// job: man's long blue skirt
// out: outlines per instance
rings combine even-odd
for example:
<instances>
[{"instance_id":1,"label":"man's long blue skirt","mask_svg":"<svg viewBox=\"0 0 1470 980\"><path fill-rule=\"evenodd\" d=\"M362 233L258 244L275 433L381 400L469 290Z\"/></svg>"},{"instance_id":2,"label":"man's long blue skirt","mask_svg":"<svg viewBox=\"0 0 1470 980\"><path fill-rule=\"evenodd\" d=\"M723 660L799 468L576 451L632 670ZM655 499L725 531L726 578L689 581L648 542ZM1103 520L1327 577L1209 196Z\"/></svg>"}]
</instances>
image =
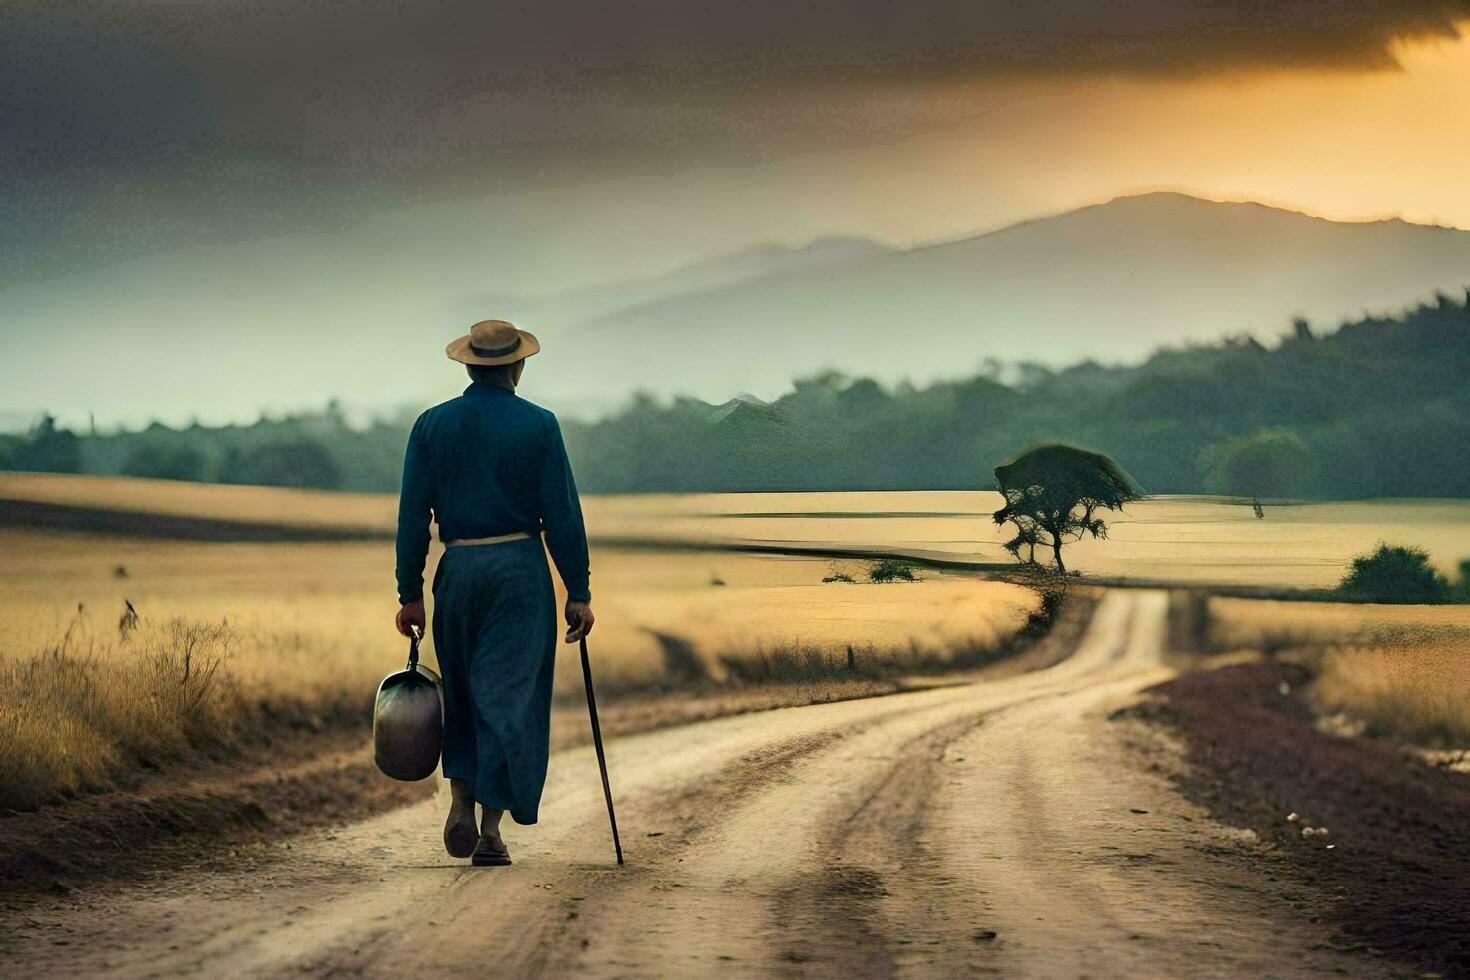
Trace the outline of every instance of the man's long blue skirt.
<instances>
[{"instance_id":1,"label":"man's long blue skirt","mask_svg":"<svg viewBox=\"0 0 1470 980\"><path fill-rule=\"evenodd\" d=\"M446 548L434 580L433 636L443 682L445 718L442 764L445 777L469 780L475 799L484 807L505 810L520 824L535 824L548 766L550 711L557 628L555 595L541 539Z\"/></svg>"}]
</instances>

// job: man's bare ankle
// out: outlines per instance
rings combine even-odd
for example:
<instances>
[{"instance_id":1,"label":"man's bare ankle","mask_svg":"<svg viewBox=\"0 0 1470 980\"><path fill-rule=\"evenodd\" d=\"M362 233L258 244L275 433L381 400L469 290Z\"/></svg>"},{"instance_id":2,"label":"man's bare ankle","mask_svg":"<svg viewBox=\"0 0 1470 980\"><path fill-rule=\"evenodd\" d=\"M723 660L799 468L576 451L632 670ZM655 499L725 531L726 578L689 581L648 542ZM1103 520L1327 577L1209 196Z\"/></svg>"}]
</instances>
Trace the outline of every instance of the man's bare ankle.
<instances>
[{"instance_id":1,"label":"man's bare ankle","mask_svg":"<svg viewBox=\"0 0 1470 980\"><path fill-rule=\"evenodd\" d=\"M458 779L449 779L452 805L458 808L462 808L466 806L473 806L475 802L468 780Z\"/></svg>"}]
</instances>

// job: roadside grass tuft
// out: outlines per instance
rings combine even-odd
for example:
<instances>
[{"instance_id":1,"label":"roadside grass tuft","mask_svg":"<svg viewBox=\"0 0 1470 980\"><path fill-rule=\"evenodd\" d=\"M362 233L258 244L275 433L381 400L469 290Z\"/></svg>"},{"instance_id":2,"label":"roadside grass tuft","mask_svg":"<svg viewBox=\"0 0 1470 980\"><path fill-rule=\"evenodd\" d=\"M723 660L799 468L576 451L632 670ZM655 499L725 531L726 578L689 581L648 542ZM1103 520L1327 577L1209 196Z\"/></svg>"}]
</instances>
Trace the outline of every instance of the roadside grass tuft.
<instances>
[{"instance_id":1,"label":"roadside grass tuft","mask_svg":"<svg viewBox=\"0 0 1470 980\"><path fill-rule=\"evenodd\" d=\"M174 619L155 627L143 626L117 648L96 641L75 621L58 642L30 658L0 661L0 809L31 810L56 799L115 786L129 773L174 764L199 753L216 754L233 745L244 705L224 665L234 651L234 635L226 624L203 624Z\"/></svg>"},{"instance_id":2,"label":"roadside grass tuft","mask_svg":"<svg viewBox=\"0 0 1470 980\"><path fill-rule=\"evenodd\" d=\"M1430 642L1395 644L1376 643L1332 647L1323 652L1314 694L1318 707L1329 713L1342 713L1365 724L1368 734L1401 738L1421 745L1448 748L1470 748L1470 658L1463 643Z\"/></svg>"},{"instance_id":3,"label":"roadside grass tuft","mask_svg":"<svg viewBox=\"0 0 1470 980\"><path fill-rule=\"evenodd\" d=\"M1359 604L1218 598L1207 600L1207 626L1200 652L1209 654L1258 652L1269 658L1304 665L1316 676L1311 699L1319 713L1349 721L1348 730L1410 742L1424 747L1470 748L1470 611L1458 605Z\"/></svg>"},{"instance_id":4,"label":"roadside grass tuft","mask_svg":"<svg viewBox=\"0 0 1470 980\"><path fill-rule=\"evenodd\" d=\"M891 668L896 657L891 653L880 654L870 647L863 650L860 656L856 650L839 653L794 643L761 647L751 652L721 654L718 658L728 682L736 685L801 684L844 678L873 679L891 675Z\"/></svg>"}]
</instances>

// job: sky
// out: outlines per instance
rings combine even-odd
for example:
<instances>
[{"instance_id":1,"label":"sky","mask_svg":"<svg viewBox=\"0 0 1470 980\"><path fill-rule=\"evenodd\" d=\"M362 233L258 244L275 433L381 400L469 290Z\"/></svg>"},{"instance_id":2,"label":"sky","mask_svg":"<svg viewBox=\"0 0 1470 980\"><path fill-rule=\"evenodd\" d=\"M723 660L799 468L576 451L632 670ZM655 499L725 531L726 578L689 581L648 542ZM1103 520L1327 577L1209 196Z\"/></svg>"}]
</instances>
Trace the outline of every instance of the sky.
<instances>
[{"instance_id":1,"label":"sky","mask_svg":"<svg viewBox=\"0 0 1470 980\"><path fill-rule=\"evenodd\" d=\"M21 426L43 408L71 423L225 422L322 404L329 396L372 408L428 402L455 390L441 351L488 296L543 293L654 273L753 245L846 233L902 245L952 238L1142 190L1168 187L1222 200L1258 200L1342 220L1391 216L1468 228L1470 3L1299 2L954 2L645 0L616 6L564 0L528 5L444 0L415 4L214 0L193 4L0 0L0 339L7 345L0 425ZM541 363L576 354L548 347Z\"/></svg>"}]
</instances>

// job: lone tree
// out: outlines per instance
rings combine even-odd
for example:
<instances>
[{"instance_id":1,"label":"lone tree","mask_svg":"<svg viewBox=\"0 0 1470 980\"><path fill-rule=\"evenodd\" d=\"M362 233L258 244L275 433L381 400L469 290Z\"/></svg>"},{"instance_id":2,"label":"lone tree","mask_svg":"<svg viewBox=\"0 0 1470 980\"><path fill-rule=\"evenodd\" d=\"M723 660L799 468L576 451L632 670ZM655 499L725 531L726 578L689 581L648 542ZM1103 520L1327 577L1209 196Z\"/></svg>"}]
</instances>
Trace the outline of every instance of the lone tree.
<instances>
[{"instance_id":1,"label":"lone tree","mask_svg":"<svg viewBox=\"0 0 1470 980\"><path fill-rule=\"evenodd\" d=\"M1315 466L1315 456L1298 435L1285 428L1265 428L1206 447L1200 455L1200 466L1205 471L1204 486L1208 493L1254 498L1259 512L1259 499L1300 496L1308 488Z\"/></svg>"},{"instance_id":2,"label":"lone tree","mask_svg":"<svg viewBox=\"0 0 1470 980\"><path fill-rule=\"evenodd\" d=\"M1090 535L1094 538L1106 538L1108 526L1096 515L1099 509L1120 510L1126 503L1143 498L1143 491L1136 481L1107 455L1066 445L1052 444L1034 447L996 467L995 472L998 491L1005 497L1006 505L992 515L996 525L1014 524L1017 534L1004 545L1018 560L1035 566L1037 547L1050 547L1058 572L1067 572L1062 557L1062 544Z\"/></svg>"}]
</instances>

